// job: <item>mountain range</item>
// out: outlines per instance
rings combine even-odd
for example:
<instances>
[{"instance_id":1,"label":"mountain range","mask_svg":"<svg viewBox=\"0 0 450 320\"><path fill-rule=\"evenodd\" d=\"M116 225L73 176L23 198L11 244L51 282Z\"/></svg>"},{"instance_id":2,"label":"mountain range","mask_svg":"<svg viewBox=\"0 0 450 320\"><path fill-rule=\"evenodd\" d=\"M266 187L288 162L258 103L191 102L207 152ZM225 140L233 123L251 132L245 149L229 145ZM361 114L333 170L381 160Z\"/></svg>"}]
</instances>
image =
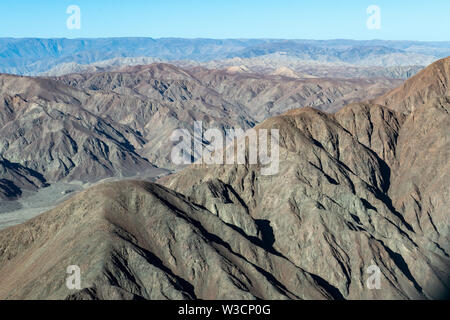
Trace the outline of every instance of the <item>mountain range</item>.
<instances>
[{"instance_id":1,"label":"mountain range","mask_svg":"<svg viewBox=\"0 0 450 320\"><path fill-rule=\"evenodd\" d=\"M172 145L167 143L168 133L179 127L189 127L195 119L222 129L236 127L279 130L279 173L269 176L262 175L258 164L205 165L195 164L152 182L138 179L101 183L77 193L54 208L26 222L0 231L0 299L446 299L450 291L449 225L448 216L450 185L450 97L449 93L450 57L435 62L406 81L383 79L299 79L282 75L257 74L233 70L211 70L200 66L189 70L166 64L122 67L118 70L47 77L1 76L0 167L3 171L1 189L5 198L26 183L32 188L67 179L97 179L109 175L130 176L135 171L150 170L168 163L166 154ZM342 60L366 59L373 51L383 54L403 53L414 44L403 43L387 50L378 42L368 42L369 46L356 53L350 49L336 49L335 58ZM248 58L271 53L271 41L261 41L248 48L238 47L239 41L230 43L229 52L215 54L230 59L235 51ZM65 285L66 269L71 264L81 268L82 289L72 291ZM329 49L295 42L282 49L302 56L305 45L313 54L330 56ZM367 288L368 268L374 266L380 270L380 288ZM446 50L436 43L436 54ZM348 42L327 42L340 47Z\"/></svg>"},{"instance_id":2,"label":"mountain range","mask_svg":"<svg viewBox=\"0 0 450 320\"><path fill-rule=\"evenodd\" d=\"M151 171L158 167L171 170L176 168L169 157L174 143L169 140L173 131L182 127L192 133L194 121L202 121L205 127L248 129L266 118L297 107L312 106L322 110L335 111L347 103L376 97L403 82L399 80L383 79L297 79L257 74L244 74L198 68L190 71L168 64L155 63L150 65L122 67L119 71L72 74L59 77L28 77L4 74L0 76L0 155L10 163L23 168L42 178L43 185L69 181L92 182L113 176L128 177ZM26 183L16 183L17 179L10 179L10 167L5 167L4 182L1 193L3 198L15 198L22 193L21 188L35 190L37 185ZM199 141L207 146L209 141Z\"/></svg>"},{"instance_id":3,"label":"mountain range","mask_svg":"<svg viewBox=\"0 0 450 320\"><path fill-rule=\"evenodd\" d=\"M288 59L296 65L314 62L318 64L334 64L358 67L384 67L415 66L423 67L438 59L450 55L450 42L442 42L392 41L374 40L369 41L341 40L294 40L272 39L198 39L164 38L159 39L147 38L114 38L80 39L0 38L0 72L23 75L36 75L48 72L60 75L63 69L70 72L71 66L77 69L79 65L88 65L121 58L159 59L163 62L171 62L180 61L185 64L229 63L230 59L238 58L256 62L261 64L261 60L270 60L270 64L276 63L278 67L287 65L277 57L282 56L284 60ZM358 76L359 71L349 76Z\"/></svg>"}]
</instances>

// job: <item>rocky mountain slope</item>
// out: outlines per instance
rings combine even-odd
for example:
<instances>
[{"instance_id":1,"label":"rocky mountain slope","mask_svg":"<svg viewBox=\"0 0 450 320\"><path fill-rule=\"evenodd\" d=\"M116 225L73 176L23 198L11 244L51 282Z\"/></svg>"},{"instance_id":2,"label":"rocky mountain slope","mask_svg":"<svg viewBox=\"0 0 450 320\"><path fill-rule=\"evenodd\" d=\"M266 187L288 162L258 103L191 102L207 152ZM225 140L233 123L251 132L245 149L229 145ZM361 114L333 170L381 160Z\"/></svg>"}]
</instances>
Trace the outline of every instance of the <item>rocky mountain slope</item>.
<instances>
[{"instance_id":1,"label":"rocky mountain slope","mask_svg":"<svg viewBox=\"0 0 450 320\"><path fill-rule=\"evenodd\" d=\"M449 97L442 95L404 112L374 103L353 103L333 114L310 108L295 109L269 119L256 126L256 130L279 129L280 162L278 174L261 175L261 165L193 165L175 174L160 179L157 184L133 181L103 184L87 190L46 213L23 224L0 231L0 298L9 299L138 299L142 298L157 299L255 299L437 299L447 297L450 290L450 257L448 211L449 203ZM82 271L82 290L70 291L65 285L65 270L68 265L79 265ZM371 265L381 270L379 289L369 289L366 285ZM435 72L433 65L412 80L416 82L427 81L422 76Z\"/></svg>"},{"instance_id":2,"label":"rocky mountain slope","mask_svg":"<svg viewBox=\"0 0 450 320\"><path fill-rule=\"evenodd\" d=\"M294 79L277 75L269 76L257 74L246 74L216 70L210 70L202 68L197 68L191 71L204 85L215 90L233 104L241 105L246 108L251 116L259 122L270 117L280 114L288 110L300 107L310 107L329 112L335 112L347 104L367 99L360 96L371 97L380 95L403 82L398 80L378 78L374 79L331 79L327 78L313 79Z\"/></svg>"},{"instance_id":3,"label":"rocky mountain slope","mask_svg":"<svg viewBox=\"0 0 450 320\"><path fill-rule=\"evenodd\" d=\"M205 127L213 127L221 129L237 127L247 129L254 126L255 121L244 107L231 103L213 89L206 86L192 75L184 70L168 64L154 64L147 66L126 67L119 72L69 75L55 79L60 83L96 94L111 96L107 101L93 101L90 109L97 114L105 116L114 121L127 126L138 132L143 139L144 143L138 152L150 161L160 166L169 167L173 166L169 156L173 145L169 138L175 129L181 128L193 132L194 121L202 121Z\"/></svg>"},{"instance_id":4,"label":"rocky mountain slope","mask_svg":"<svg viewBox=\"0 0 450 320\"><path fill-rule=\"evenodd\" d=\"M238 199L232 204L244 207L254 220L264 220L270 222L273 247L279 253L309 272L315 272L347 298L364 296L367 292L361 289L362 267L372 261L382 269L384 288L383 297L444 297L449 291L449 244L448 195L450 191L449 177L450 137L449 97L443 95L412 107L405 113L374 104L351 104L333 115L307 108L295 110L263 122L257 129L279 128L280 132L280 172L273 176L262 176L258 166L231 166L193 167L161 180L163 184L188 196L193 202L206 207L228 221L234 221L228 212L220 209L229 201L221 190L232 190ZM411 102L409 87L421 87L428 89L426 97L444 94L449 73L447 67L450 57L432 65L426 70L386 96L402 96Z\"/></svg>"},{"instance_id":5,"label":"rocky mountain slope","mask_svg":"<svg viewBox=\"0 0 450 320\"><path fill-rule=\"evenodd\" d=\"M403 152L415 146L418 141L411 140L404 146L404 141L421 131L420 124L404 136L400 133L410 120L395 112L377 105L355 104L345 108L334 116L309 108L299 109L265 121L259 128L280 128L280 172L273 176L261 176L259 167L225 166L191 168L164 179L161 183L186 195L195 203L201 205L245 231L245 225L236 223L232 213L221 208L233 205L248 213L253 219L268 221L271 243L274 250L301 268L324 279L345 298L402 298L443 298L449 290L449 244L448 203L445 196L449 192L448 175L448 137L434 149L433 160L423 160L418 169L426 163L435 167L422 176L410 170L411 163L402 161L406 156ZM364 281L366 268L374 263L383 271L381 290L366 290ZM448 114L431 110L444 124L424 138L428 141L441 138L448 120ZM229 190L239 200L229 201L222 190ZM445 172L436 173L438 162ZM431 191L438 185L442 186L439 193Z\"/></svg>"},{"instance_id":6,"label":"rocky mountain slope","mask_svg":"<svg viewBox=\"0 0 450 320\"><path fill-rule=\"evenodd\" d=\"M143 299L243 299L332 298L334 293L320 280L276 254L267 251L259 245L258 228L252 218L246 217L255 237L249 237L200 206L193 204L181 195L157 185L140 182L121 182L102 185L84 192L56 209L26 223L0 232L0 270L9 273L8 277L1 276L0 297L4 299ZM70 291L65 285L65 268L73 263L82 267L83 291Z\"/></svg>"},{"instance_id":7,"label":"rocky mountain slope","mask_svg":"<svg viewBox=\"0 0 450 320\"><path fill-rule=\"evenodd\" d=\"M49 182L59 181L63 179L84 181L98 179L108 176L127 176L138 170L144 171L155 167L150 162L137 154L134 145L142 145L142 140L137 133L123 125L106 120L90 111L85 106L91 97L88 93L65 86L51 80L2 75L0 79L1 88L0 131L0 154L9 161L20 165L41 175Z\"/></svg>"},{"instance_id":8,"label":"rocky mountain slope","mask_svg":"<svg viewBox=\"0 0 450 320\"><path fill-rule=\"evenodd\" d=\"M350 80L312 79L308 81L258 75L243 76L200 69L193 73L168 64L154 64L146 66L123 67L118 72L102 72L70 75L56 78L40 78L0 75L0 156L40 175L49 183L60 181L95 181L108 177L130 176L150 170L156 166L173 169L170 153L174 143L169 140L174 130L182 127L192 133L194 121L202 121L205 127L250 129L258 121L270 116L299 106L314 105L320 108L333 110L350 101L373 98L401 82L395 80L369 79L358 82ZM0 179L9 179L2 174ZM14 194L6 191L2 195ZM1 190L7 190L5 183ZM205 145L209 141L199 141Z\"/></svg>"},{"instance_id":9,"label":"rocky mountain slope","mask_svg":"<svg viewBox=\"0 0 450 320\"><path fill-rule=\"evenodd\" d=\"M149 66L140 66L124 67L114 72L105 72L67 75L55 78L59 82L83 89L106 91L112 91L122 94L138 94L154 100L161 100L177 105L184 103L183 108L188 109L194 108L195 103L195 110L203 108L203 103L232 110L240 115L249 123L262 120L290 109L306 106L310 106L329 111L336 111L347 103L378 96L403 82L398 80L380 78L351 80L347 79L297 79L276 75L268 75L248 73L244 74L231 70L211 70L203 68L195 68L187 71L167 64L154 64Z\"/></svg>"},{"instance_id":10,"label":"rocky mountain slope","mask_svg":"<svg viewBox=\"0 0 450 320\"><path fill-rule=\"evenodd\" d=\"M22 195L23 190L30 190L34 191L38 189L47 185L44 178L40 174L22 166L20 164L12 163L0 156L0 199L4 200L9 199L13 199L18 197Z\"/></svg>"},{"instance_id":11,"label":"rocky mountain slope","mask_svg":"<svg viewBox=\"0 0 450 320\"><path fill-rule=\"evenodd\" d=\"M436 98L450 95L450 60L447 58L435 62L427 68L423 70L418 74L407 81L401 86L375 99L373 102L388 106L394 109L403 112L409 112L421 105L427 103Z\"/></svg>"},{"instance_id":12,"label":"rocky mountain slope","mask_svg":"<svg viewBox=\"0 0 450 320\"><path fill-rule=\"evenodd\" d=\"M166 65L157 65L136 73L135 77L148 82L147 88L141 83L142 94L135 88L123 86L117 90L107 87L111 74L104 75L104 83L92 84L92 89L76 88L51 79L20 77L3 74L0 78L1 107L0 112L0 154L6 159L42 174L49 182L74 180L93 181L112 176L128 176L154 168L153 162L168 164L171 146L168 141L172 131L180 127L187 127L192 131L193 119L203 120L206 125L222 127L238 126L245 129L253 125L249 116L242 110L237 109L214 92L202 86L194 79L188 83L186 79L172 80L168 79L179 74L189 77L186 73L179 69ZM124 74L118 76L116 84L119 88ZM106 86L102 91L97 88L102 85ZM169 77L165 81L161 77Z\"/></svg>"}]
</instances>

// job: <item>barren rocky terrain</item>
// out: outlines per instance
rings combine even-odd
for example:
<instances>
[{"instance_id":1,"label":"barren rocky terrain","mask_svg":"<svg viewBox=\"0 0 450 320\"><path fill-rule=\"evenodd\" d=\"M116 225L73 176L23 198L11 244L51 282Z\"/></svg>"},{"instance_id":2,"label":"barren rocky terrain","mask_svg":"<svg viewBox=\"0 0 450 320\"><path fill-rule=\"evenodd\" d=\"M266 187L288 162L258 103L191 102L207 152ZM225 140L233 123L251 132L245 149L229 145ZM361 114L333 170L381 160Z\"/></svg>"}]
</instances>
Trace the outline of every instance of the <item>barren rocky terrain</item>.
<instances>
[{"instance_id":1,"label":"barren rocky terrain","mask_svg":"<svg viewBox=\"0 0 450 320\"><path fill-rule=\"evenodd\" d=\"M263 119L297 107L312 106L325 110L335 111L348 102L373 98L400 84L401 80L377 79L346 80L342 79L317 79L303 80L253 74L244 76L237 74L201 69L190 72L168 64L154 64L146 66L123 67L120 71L76 74L53 78L41 78L0 75L0 155L11 164L23 167L22 174L41 178L41 183L49 183L79 181L90 182L113 176L132 176L158 167L174 169L174 165L170 160L170 153L174 143L169 139L174 129L185 128L192 132L194 120L201 121L205 127L249 129ZM12 172L2 174L2 198L20 196L19 188L34 189L40 186L37 182L24 181L14 186L8 177Z\"/></svg>"},{"instance_id":2,"label":"barren rocky terrain","mask_svg":"<svg viewBox=\"0 0 450 320\"><path fill-rule=\"evenodd\" d=\"M55 79L37 79L2 76L3 111L1 135L7 138L0 147L7 169L15 162L10 177L20 176L19 182L39 168L47 181L59 180L70 166L48 154L49 146L31 147L26 164L19 161L19 151L45 140L61 154L80 154L81 159L65 177L127 168L153 168L151 128L169 128L173 118L185 123L197 119L225 127L235 121L257 129L279 129L279 172L274 175L261 175L261 165L194 165L152 183L134 180L98 184L77 194L49 211L26 222L0 231L0 299L444 299L450 292L449 224L448 216L450 185L450 100L449 95L450 57L432 64L397 88L374 99L370 98L370 82L359 81L354 88L344 81L318 83L316 79L305 81L243 75L239 73L198 69L189 72L172 66L128 67L119 72L70 75ZM82 290L69 290L65 285L67 265L81 266ZM52 143L50 129L58 126L55 134L64 134L64 128L69 128L68 136L79 136L71 148ZM368 267L375 265L381 272L380 289L369 289L366 284ZM352 103L359 85L366 94L361 102ZM125 109L124 96L142 109ZM330 109L342 102L348 105L333 114L324 105ZM39 128L23 132L19 129L27 126L23 119ZM261 101L272 101L274 112L270 114ZM98 141L97 148L89 148L85 141ZM36 86L17 85L22 81L35 81ZM158 97L164 106L147 104ZM193 101L200 102L199 110L192 110ZM296 97L298 102L283 103ZM309 106L315 100L317 109ZM154 110L147 116L143 110ZM296 103L304 108L291 108Z\"/></svg>"}]
</instances>

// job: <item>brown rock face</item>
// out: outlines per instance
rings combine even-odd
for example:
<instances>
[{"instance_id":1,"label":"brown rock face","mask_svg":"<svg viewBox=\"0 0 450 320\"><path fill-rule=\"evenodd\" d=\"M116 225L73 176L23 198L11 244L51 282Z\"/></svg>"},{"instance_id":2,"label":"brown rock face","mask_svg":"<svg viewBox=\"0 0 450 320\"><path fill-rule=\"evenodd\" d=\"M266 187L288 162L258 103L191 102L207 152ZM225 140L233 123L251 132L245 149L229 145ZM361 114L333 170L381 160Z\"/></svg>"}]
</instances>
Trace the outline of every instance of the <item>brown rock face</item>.
<instances>
[{"instance_id":1,"label":"brown rock face","mask_svg":"<svg viewBox=\"0 0 450 320\"><path fill-rule=\"evenodd\" d=\"M399 87L374 100L375 103L381 104L387 106L392 109L402 112L411 112L420 105L430 102L435 98L450 95L450 57L448 57L435 62L428 67L409 79L402 85Z\"/></svg>"}]
</instances>

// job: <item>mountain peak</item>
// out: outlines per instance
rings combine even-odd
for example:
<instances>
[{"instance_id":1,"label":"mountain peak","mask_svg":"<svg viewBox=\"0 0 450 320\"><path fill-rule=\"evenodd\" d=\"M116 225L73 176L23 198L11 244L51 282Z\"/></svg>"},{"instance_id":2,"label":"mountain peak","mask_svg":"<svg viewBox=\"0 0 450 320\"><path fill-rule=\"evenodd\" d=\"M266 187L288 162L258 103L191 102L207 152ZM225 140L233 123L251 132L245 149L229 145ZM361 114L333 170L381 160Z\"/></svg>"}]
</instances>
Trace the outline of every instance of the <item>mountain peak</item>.
<instances>
[{"instance_id":1,"label":"mountain peak","mask_svg":"<svg viewBox=\"0 0 450 320\"><path fill-rule=\"evenodd\" d=\"M434 98L441 96L450 95L450 56L435 62L409 79L401 86L374 100L374 102L388 107L395 110L407 113L411 112L420 105L425 104Z\"/></svg>"}]
</instances>

